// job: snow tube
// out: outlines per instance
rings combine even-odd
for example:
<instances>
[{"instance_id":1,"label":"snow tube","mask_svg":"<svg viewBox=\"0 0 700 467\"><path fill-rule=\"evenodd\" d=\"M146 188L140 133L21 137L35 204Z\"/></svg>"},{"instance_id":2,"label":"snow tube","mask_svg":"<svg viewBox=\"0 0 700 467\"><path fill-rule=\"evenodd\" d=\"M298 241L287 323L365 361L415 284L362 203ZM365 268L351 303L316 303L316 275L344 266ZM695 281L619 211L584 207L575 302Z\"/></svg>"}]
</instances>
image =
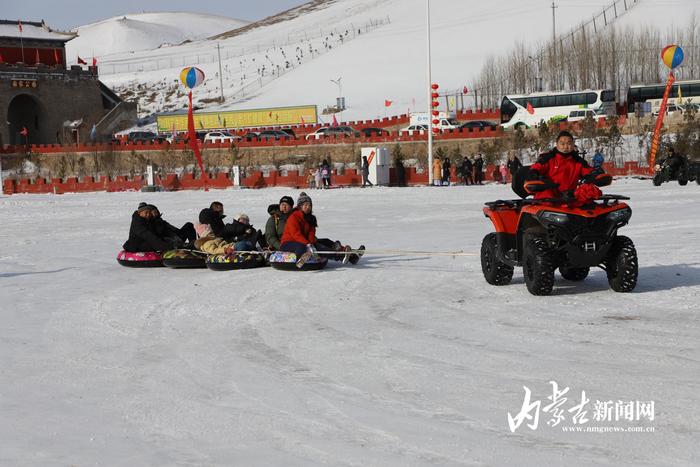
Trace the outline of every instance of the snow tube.
<instances>
[{"instance_id":1,"label":"snow tube","mask_svg":"<svg viewBox=\"0 0 700 467\"><path fill-rule=\"evenodd\" d=\"M162 256L163 260L163 265L170 268L206 268L206 254L198 251L185 249L177 249L175 250L171 250L164 252Z\"/></svg>"},{"instance_id":2,"label":"snow tube","mask_svg":"<svg viewBox=\"0 0 700 467\"><path fill-rule=\"evenodd\" d=\"M260 254L241 253L229 255L222 254L216 255L209 255L206 259L206 267L212 270L219 271L224 271L242 269L249 269L267 266L267 263L264 256Z\"/></svg>"},{"instance_id":3,"label":"snow tube","mask_svg":"<svg viewBox=\"0 0 700 467\"><path fill-rule=\"evenodd\" d=\"M151 251L152 252L127 252L123 250L117 255L117 260L120 265L128 267L140 268L163 267L162 257L160 253Z\"/></svg>"},{"instance_id":4,"label":"snow tube","mask_svg":"<svg viewBox=\"0 0 700 467\"><path fill-rule=\"evenodd\" d=\"M280 270L299 271L320 270L326 267L328 260L324 256L317 259L313 257L300 268L296 267L297 258L296 254L290 252L276 251L269 257L270 265L274 268Z\"/></svg>"}]
</instances>

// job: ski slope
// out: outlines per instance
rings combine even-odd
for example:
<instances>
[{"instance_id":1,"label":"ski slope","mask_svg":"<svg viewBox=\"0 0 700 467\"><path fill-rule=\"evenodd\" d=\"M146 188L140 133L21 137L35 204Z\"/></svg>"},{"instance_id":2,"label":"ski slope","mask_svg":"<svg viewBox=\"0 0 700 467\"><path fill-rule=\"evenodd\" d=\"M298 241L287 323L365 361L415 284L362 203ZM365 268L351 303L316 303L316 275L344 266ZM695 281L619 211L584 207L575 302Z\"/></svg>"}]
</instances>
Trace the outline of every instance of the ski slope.
<instances>
[{"instance_id":1,"label":"ski slope","mask_svg":"<svg viewBox=\"0 0 700 467\"><path fill-rule=\"evenodd\" d=\"M244 109L277 106L316 104L320 110L335 103L341 89L330 81L340 78L347 108L342 116L344 120L375 118L425 108L427 104L426 37L426 0L339 0L322 2L302 12L288 13L288 20L251 29L227 39L202 40L176 47L115 55L101 62L101 80L120 91L143 86L159 95L153 98L150 91L140 102L140 114L185 108L185 93L173 94L181 67L195 65L203 69L209 79L195 91L195 100L200 108ZM536 44L550 39L552 31L550 1L523 2L516 0L493 2L431 0L432 79L441 85L441 91L457 91L469 86L489 56L505 54L519 43ZM652 23L664 32L673 27L686 28L692 14L698 12L698 2L690 0L663 1L639 0L638 4L614 24L622 27ZM556 28L559 33L570 31L602 10L609 2L585 3L575 0L560 0L556 12ZM220 96L217 44L222 48L223 86L226 104L211 102ZM339 35L360 29L363 34L340 42ZM389 22L366 32L364 26L379 21ZM271 71L279 66L282 75L269 81ZM392 107L385 109L384 100L392 100ZM264 64L267 74L258 74ZM320 52L311 56L309 47ZM468 96L465 105L472 105ZM297 62L301 50L305 53Z\"/></svg>"},{"instance_id":2,"label":"ski slope","mask_svg":"<svg viewBox=\"0 0 700 467\"><path fill-rule=\"evenodd\" d=\"M623 233L635 240L640 260L639 284L633 294L610 292L602 270L576 286L558 279L553 296L531 297L518 270L511 286L492 287L483 280L478 257L366 255L357 266L332 265L314 274L265 269L216 273L208 270L137 270L120 267L114 259L128 232L130 215L140 201L154 202L173 225L195 220L198 211L216 199L223 202L230 217L245 211L256 226L264 226L267 205L298 190L276 189L162 193L108 193L0 196L0 215L4 218L0 256L0 414L0 465L44 466L49 465L444 466L448 465L697 466L700 375L698 300L700 293L699 217L687 208L700 202L698 186L669 184L654 189L649 181L618 180L606 192L630 194L634 215ZM484 201L513 196L507 186L489 185L484 187L343 189L311 192L322 235L369 248L477 252L490 224L480 211ZM506 415L520 410L524 385L532 389L534 398L546 399L550 380L571 388L571 401L583 390L590 399L655 401L655 420L638 424L655 428L653 433L569 433L540 421L539 429L510 431Z\"/></svg>"},{"instance_id":3,"label":"ski slope","mask_svg":"<svg viewBox=\"0 0 700 467\"><path fill-rule=\"evenodd\" d=\"M83 58L98 57L98 65L104 60L108 60L111 55L123 53L131 54L137 51L165 48L180 44L186 41L201 40L220 33L244 26L249 22L215 15L179 12L161 12L157 13L139 13L122 15L75 28L74 32L78 32L78 37L66 43L66 51L69 62L77 63L77 55Z\"/></svg>"}]
</instances>

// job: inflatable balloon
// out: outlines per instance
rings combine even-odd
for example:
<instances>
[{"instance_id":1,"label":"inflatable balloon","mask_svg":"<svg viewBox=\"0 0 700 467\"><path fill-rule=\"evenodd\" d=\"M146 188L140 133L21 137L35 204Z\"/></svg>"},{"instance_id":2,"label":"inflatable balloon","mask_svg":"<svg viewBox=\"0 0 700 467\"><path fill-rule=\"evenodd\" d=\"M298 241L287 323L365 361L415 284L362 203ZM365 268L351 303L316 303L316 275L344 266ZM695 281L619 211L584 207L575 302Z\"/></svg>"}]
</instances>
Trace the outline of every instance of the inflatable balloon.
<instances>
[{"instance_id":1,"label":"inflatable balloon","mask_svg":"<svg viewBox=\"0 0 700 467\"><path fill-rule=\"evenodd\" d=\"M682 48L676 45L669 45L663 49L661 53L661 57L665 65L671 69L678 67L682 62L684 58L684 54Z\"/></svg>"},{"instance_id":2,"label":"inflatable balloon","mask_svg":"<svg viewBox=\"0 0 700 467\"><path fill-rule=\"evenodd\" d=\"M192 89L200 85L204 81L205 77L203 71L198 68L194 67L187 67L182 70L180 74L180 80L185 87Z\"/></svg>"}]
</instances>

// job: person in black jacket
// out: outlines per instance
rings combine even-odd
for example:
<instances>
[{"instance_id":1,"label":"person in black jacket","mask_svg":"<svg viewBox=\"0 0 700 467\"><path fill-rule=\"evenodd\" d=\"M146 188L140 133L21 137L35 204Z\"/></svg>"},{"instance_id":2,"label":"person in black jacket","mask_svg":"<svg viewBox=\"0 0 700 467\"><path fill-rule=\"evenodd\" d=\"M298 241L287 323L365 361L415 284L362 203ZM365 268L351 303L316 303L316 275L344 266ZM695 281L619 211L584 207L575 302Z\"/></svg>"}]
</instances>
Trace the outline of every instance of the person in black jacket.
<instances>
[{"instance_id":1,"label":"person in black jacket","mask_svg":"<svg viewBox=\"0 0 700 467\"><path fill-rule=\"evenodd\" d=\"M473 163L468 157L464 157L462 164L462 174L464 181L465 186L468 185L473 185L474 181L472 176L473 168Z\"/></svg>"},{"instance_id":2,"label":"person in black jacket","mask_svg":"<svg viewBox=\"0 0 700 467\"><path fill-rule=\"evenodd\" d=\"M442 177L441 182L443 186L449 186L450 184L451 168L451 163L449 158L445 158L442 165Z\"/></svg>"},{"instance_id":3,"label":"person in black jacket","mask_svg":"<svg viewBox=\"0 0 700 467\"><path fill-rule=\"evenodd\" d=\"M511 175L511 179L515 177L515 174L519 171L522 166L522 164L518 158L515 154L511 154L508 159L507 166Z\"/></svg>"},{"instance_id":4,"label":"person in black jacket","mask_svg":"<svg viewBox=\"0 0 700 467\"><path fill-rule=\"evenodd\" d=\"M481 154L478 154L473 164L474 168L474 183L479 185L483 185L483 166L484 162Z\"/></svg>"},{"instance_id":5,"label":"person in black jacket","mask_svg":"<svg viewBox=\"0 0 700 467\"><path fill-rule=\"evenodd\" d=\"M149 205L153 214L151 221L154 225L156 234L161 238L168 239L175 243L180 247L184 247L188 243L192 245L196 239L196 234L194 226L190 221L186 223L179 229L164 220L161 213L155 205ZM142 203L138 206L140 207L146 203Z\"/></svg>"},{"instance_id":6,"label":"person in black jacket","mask_svg":"<svg viewBox=\"0 0 700 467\"><path fill-rule=\"evenodd\" d=\"M173 242L159 236L157 233L156 227L153 221L153 211L150 206L142 203L138 210L133 213L130 228L128 240L123 245L124 250L128 252L163 251L173 249Z\"/></svg>"}]
</instances>

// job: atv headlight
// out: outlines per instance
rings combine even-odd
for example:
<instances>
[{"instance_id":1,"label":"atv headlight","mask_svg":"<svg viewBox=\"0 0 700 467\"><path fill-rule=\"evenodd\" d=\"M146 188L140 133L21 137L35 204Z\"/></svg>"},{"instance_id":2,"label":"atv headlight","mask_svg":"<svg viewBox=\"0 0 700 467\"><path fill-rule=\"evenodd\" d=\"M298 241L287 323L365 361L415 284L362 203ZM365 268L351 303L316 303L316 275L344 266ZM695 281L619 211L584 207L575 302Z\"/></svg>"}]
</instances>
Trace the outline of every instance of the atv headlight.
<instances>
[{"instance_id":1,"label":"atv headlight","mask_svg":"<svg viewBox=\"0 0 700 467\"><path fill-rule=\"evenodd\" d=\"M548 211L545 211L540 214L540 217L544 220L556 224L564 224L569 221L569 216L564 213Z\"/></svg>"},{"instance_id":2,"label":"atv headlight","mask_svg":"<svg viewBox=\"0 0 700 467\"><path fill-rule=\"evenodd\" d=\"M608 220L614 223L627 222L630 218L632 212L630 208L624 208L608 213L607 218Z\"/></svg>"},{"instance_id":3,"label":"atv headlight","mask_svg":"<svg viewBox=\"0 0 700 467\"><path fill-rule=\"evenodd\" d=\"M657 163L654 167L655 171L659 171L661 168L662 167L658 164Z\"/></svg>"}]
</instances>

